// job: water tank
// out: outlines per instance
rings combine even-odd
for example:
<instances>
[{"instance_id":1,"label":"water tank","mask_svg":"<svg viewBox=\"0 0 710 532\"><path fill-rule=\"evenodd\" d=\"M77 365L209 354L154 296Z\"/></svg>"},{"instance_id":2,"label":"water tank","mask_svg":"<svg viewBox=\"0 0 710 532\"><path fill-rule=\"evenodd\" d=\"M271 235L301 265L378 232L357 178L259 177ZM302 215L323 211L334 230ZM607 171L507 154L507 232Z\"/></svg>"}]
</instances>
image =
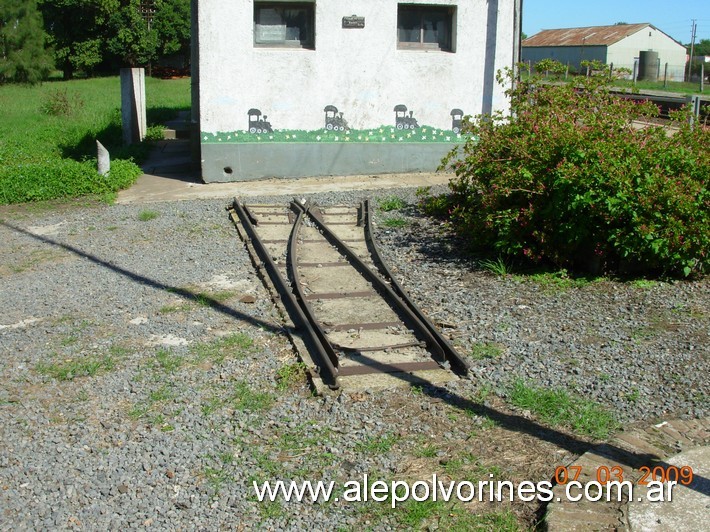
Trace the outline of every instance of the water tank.
<instances>
[{"instance_id":1,"label":"water tank","mask_svg":"<svg viewBox=\"0 0 710 532\"><path fill-rule=\"evenodd\" d=\"M658 81L658 52L652 51L640 51L639 57L638 74L638 79L648 81Z\"/></svg>"}]
</instances>

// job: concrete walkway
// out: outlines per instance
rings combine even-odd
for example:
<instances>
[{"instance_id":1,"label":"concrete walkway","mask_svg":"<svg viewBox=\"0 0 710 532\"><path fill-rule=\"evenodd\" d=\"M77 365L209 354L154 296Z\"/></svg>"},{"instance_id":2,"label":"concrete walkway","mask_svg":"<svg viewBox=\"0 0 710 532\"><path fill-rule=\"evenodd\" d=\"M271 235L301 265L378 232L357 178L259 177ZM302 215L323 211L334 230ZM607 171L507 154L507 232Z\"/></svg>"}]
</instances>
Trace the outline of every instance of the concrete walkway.
<instances>
[{"instance_id":1,"label":"concrete walkway","mask_svg":"<svg viewBox=\"0 0 710 532\"><path fill-rule=\"evenodd\" d=\"M667 421L642 429L627 429L620 432L610 442L589 450L566 468L572 474L579 472L578 482L603 481L608 474L613 482L620 475L633 484L633 500L608 501L604 498L597 502L582 499L576 502L567 501L565 485L557 485L553 491L553 499L548 505L544 521L547 530L556 531L625 530L650 532L681 531L696 532L710 530L710 422L710 418L699 420L679 420ZM647 489L639 483L646 474L646 467L652 474L655 468L657 479L667 471L672 475L682 467L692 468L693 480L688 486L680 483L671 489L671 501L651 502L646 499ZM583 490L574 488L570 492L575 498L583 494ZM653 480L652 475L647 475L645 481ZM668 494L667 483L662 493ZM592 497L598 492L591 489ZM612 496L616 498L616 491L612 490Z\"/></svg>"}]
</instances>

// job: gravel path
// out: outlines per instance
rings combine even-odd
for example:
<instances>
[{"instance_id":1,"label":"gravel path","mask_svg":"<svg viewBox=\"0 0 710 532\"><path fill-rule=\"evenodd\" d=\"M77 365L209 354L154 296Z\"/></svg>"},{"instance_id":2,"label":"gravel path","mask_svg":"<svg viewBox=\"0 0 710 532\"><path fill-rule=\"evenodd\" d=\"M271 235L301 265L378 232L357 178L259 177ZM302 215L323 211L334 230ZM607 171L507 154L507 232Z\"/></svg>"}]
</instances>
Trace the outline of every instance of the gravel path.
<instances>
[{"instance_id":1,"label":"gravel path","mask_svg":"<svg viewBox=\"0 0 710 532\"><path fill-rule=\"evenodd\" d=\"M424 479L435 473L455 479L541 480L588 448L590 440L558 427L546 428L506 403L510 387L516 379L570 392L612 408L620 423L647 422L664 417L708 416L708 332L710 328L710 286L709 281L623 284L604 280L582 286L491 275L456 257L457 243L446 236L438 224L416 216L414 209L378 214L382 251L406 286L425 286L413 296L463 353L471 353L474 379L452 383L445 389L408 389L313 396L282 330L278 316L226 214L226 199L135 205L71 207L33 212L18 208L1 208L0 221L0 529L185 529L252 528L325 530L449 525L452 521L494 529L511 520L529 526L540 509L536 504L490 505L407 504L395 510L379 503L258 503L251 486L253 480L321 479L342 482L353 479ZM368 193L339 192L312 196L322 204L353 203ZM413 189L369 193L415 201ZM383 219L395 216L408 222L403 228L385 229ZM291 198L250 198L249 202L285 202Z\"/></svg>"}]
</instances>

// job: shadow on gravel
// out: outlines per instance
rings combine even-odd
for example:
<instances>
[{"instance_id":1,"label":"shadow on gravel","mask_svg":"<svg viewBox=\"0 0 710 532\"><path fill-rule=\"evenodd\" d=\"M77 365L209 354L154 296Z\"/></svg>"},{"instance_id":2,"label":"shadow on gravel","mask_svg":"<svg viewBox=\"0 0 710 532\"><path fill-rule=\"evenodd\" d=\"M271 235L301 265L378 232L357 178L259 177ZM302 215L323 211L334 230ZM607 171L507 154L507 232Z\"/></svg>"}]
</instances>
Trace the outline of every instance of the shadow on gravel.
<instances>
[{"instance_id":1,"label":"shadow on gravel","mask_svg":"<svg viewBox=\"0 0 710 532\"><path fill-rule=\"evenodd\" d=\"M615 462L636 469L644 466L655 467L660 466L667 470L672 466L655 455L646 453L635 453L609 443L600 444L590 443L552 428L546 427L534 421L515 414L505 413L455 394L443 387L409 374L402 374L401 379L413 386L419 386L424 394L443 401L452 406L470 414L487 418L495 422L499 426L508 430L527 434L535 438L551 443L572 453L580 455L586 452L609 458ZM710 497L710 479L694 474L692 483L685 487Z\"/></svg>"},{"instance_id":2,"label":"shadow on gravel","mask_svg":"<svg viewBox=\"0 0 710 532\"><path fill-rule=\"evenodd\" d=\"M85 258L98 265L113 271L135 282L180 296L189 301L207 305L219 312L233 318L247 322L254 326L261 327L272 332L282 332L283 328L268 322L238 311L202 294L197 294L185 289L170 286L134 272L125 269L110 263L70 245L55 241L47 237L35 234L13 225L5 221L1 221L0 224L10 229L44 243L61 248L83 258Z\"/></svg>"}]
</instances>

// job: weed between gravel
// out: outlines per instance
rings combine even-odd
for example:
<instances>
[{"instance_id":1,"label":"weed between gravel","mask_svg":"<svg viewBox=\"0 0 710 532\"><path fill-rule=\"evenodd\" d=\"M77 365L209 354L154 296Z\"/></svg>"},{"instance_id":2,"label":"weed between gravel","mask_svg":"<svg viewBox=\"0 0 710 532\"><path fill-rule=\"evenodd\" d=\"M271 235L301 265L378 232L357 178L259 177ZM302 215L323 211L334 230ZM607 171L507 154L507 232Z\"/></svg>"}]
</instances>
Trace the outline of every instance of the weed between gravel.
<instances>
[{"instance_id":1,"label":"weed between gravel","mask_svg":"<svg viewBox=\"0 0 710 532\"><path fill-rule=\"evenodd\" d=\"M378 207L383 211L388 212L394 210L399 210L404 208L408 205L402 198L395 196L390 196L385 198L378 200Z\"/></svg>"},{"instance_id":2,"label":"weed between gravel","mask_svg":"<svg viewBox=\"0 0 710 532\"><path fill-rule=\"evenodd\" d=\"M280 391L284 391L295 387L299 384L306 384L307 380L307 366L301 362L297 362L283 366L278 369L276 374L277 388Z\"/></svg>"},{"instance_id":3,"label":"weed between gravel","mask_svg":"<svg viewBox=\"0 0 710 532\"><path fill-rule=\"evenodd\" d=\"M237 381L234 386L232 394L226 402L237 410L248 411L264 411L270 409L275 399L273 395L269 393L252 390L246 381Z\"/></svg>"},{"instance_id":4,"label":"weed between gravel","mask_svg":"<svg viewBox=\"0 0 710 532\"><path fill-rule=\"evenodd\" d=\"M143 222L145 222L153 220L159 217L160 213L156 211L152 210L142 210L138 215L138 219Z\"/></svg>"},{"instance_id":5,"label":"weed between gravel","mask_svg":"<svg viewBox=\"0 0 710 532\"><path fill-rule=\"evenodd\" d=\"M402 217L396 216L392 216L383 219L381 223L384 227L389 228L401 228L409 225L409 221Z\"/></svg>"},{"instance_id":6,"label":"weed between gravel","mask_svg":"<svg viewBox=\"0 0 710 532\"><path fill-rule=\"evenodd\" d=\"M503 353L503 349L496 343L488 342L480 343L478 342L473 344L473 345L469 356L475 360L483 360L499 358Z\"/></svg>"},{"instance_id":7,"label":"weed between gravel","mask_svg":"<svg viewBox=\"0 0 710 532\"><path fill-rule=\"evenodd\" d=\"M366 453L383 454L391 451L393 446L400 440L399 436L392 434L387 434L380 436L373 436L361 442L357 442L355 448L357 452Z\"/></svg>"},{"instance_id":8,"label":"weed between gravel","mask_svg":"<svg viewBox=\"0 0 710 532\"><path fill-rule=\"evenodd\" d=\"M195 291L190 288L176 288L166 290L172 293L178 293L190 299L186 302L175 303L163 306L157 311L161 314L167 314L181 312L191 311L194 307L193 303L203 307L213 308L218 307L237 295L236 292L227 290L210 292L202 291Z\"/></svg>"},{"instance_id":9,"label":"weed between gravel","mask_svg":"<svg viewBox=\"0 0 710 532\"><path fill-rule=\"evenodd\" d=\"M253 350L254 342L250 337L243 333L235 333L217 339L210 342L204 342L193 344L190 348L189 352L194 358L196 363L201 363L205 361L209 361L216 364L222 364L227 357L238 359L243 359Z\"/></svg>"},{"instance_id":10,"label":"weed between gravel","mask_svg":"<svg viewBox=\"0 0 710 532\"><path fill-rule=\"evenodd\" d=\"M61 362L45 363L41 363L37 364L35 369L39 373L50 377L60 381L70 381L78 377L92 377L101 372L109 371L114 369L116 363L114 358L110 355L90 355L79 359L68 359Z\"/></svg>"}]
</instances>

